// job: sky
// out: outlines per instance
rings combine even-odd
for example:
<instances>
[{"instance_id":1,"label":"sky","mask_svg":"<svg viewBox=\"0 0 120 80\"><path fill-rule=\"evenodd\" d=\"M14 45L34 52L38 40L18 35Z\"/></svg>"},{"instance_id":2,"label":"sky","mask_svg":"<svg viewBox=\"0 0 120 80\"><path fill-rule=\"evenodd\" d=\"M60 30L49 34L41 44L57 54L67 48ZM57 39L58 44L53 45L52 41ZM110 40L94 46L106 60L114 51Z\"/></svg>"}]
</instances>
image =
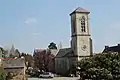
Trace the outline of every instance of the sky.
<instances>
[{"instance_id":1,"label":"sky","mask_svg":"<svg viewBox=\"0 0 120 80\"><path fill-rule=\"evenodd\" d=\"M7 48L14 44L15 48L17 48L22 52L32 53L35 47L36 48L47 48L50 42L54 42L57 44L62 43L63 47L70 47L71 34L70 23L70 18L69 14L75 9L78 7L81 7L86 9L90 11L90 26L91 36L93 40L93 46L94 52L101 52L104 48L105 45L115 45L119 43L120 43L120 33L120 9L120 0L0 0L0 45Z\"/></svg>"}]
</instances>

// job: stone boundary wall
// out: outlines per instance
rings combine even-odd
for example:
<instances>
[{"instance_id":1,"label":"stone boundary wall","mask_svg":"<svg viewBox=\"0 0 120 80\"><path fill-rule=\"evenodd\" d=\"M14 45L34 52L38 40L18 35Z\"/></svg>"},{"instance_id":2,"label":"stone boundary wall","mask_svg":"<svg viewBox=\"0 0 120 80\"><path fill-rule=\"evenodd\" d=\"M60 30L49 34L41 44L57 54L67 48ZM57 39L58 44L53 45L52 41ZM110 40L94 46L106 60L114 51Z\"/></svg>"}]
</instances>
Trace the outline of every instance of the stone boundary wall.
<instances>
[{"instance_id":1,"label":"stone boundary wall","mask_svg":"<svg viewBox=\"0 0 120 80\"><path fill-rule=\"evenodd\" d=\"M25 62L24 58L19 58L15 59L11 58L12 59L3 59L2 62L3 66L8 77L8 78L12 78L10 79L7 80L27 80L25 72L26 69Z\"/></svg>"}]
</instances>

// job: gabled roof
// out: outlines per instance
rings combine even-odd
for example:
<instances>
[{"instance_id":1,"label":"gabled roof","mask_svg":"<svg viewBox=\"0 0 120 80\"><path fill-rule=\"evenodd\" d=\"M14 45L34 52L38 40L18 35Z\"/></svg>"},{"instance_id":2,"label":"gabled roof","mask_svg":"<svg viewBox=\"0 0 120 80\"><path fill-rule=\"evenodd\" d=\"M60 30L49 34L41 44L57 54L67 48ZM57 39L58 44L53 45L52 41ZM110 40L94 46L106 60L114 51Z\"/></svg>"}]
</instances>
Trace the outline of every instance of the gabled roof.
<instances>
[{"instance_id":1,"label":"gabled roof","mask_svg":"<svg viewBox=\"0 0 120 80\"><path fill-rule=\"evenodd\" d=\"M71 57L75 56L73 50L70 51L66 54L62 57Z\"/></svg>"},{"instance_id":2,"label":"gabled roof","mask_svg":"<svg viewBox=\"0 0 120 80\"><path fill-rule=\"evenodd\" d=\"M113 52L117 52L120 53L120 44L116 45L118 46L114 46L108 47L110 46L105 46L105 50L104 48L103 53Z\"/></svg>"},{"instance_id":3,"label":"gabled roof","mask_svg":"<svg viewBox=\"0 0 120 80\"><path fill-rule=\"evenodd\" d=\"M80 7L79 7L75 9L70 15L74 13L85 13L89 14L90 12L87 10Z\"/></svg>"},{"instance_id":4,"label":"gabled roof","mask_svg":"<svg viewBox=\"0 0 120 80\"><path fill-rule=\"evenodd\" d=\"M65 55L73 51L72 50L71 48L64 48L59 50L57 56L56 54L56 58L58 57L61 58L59 57L64 57Z\"/></svg>"}]
</instances>

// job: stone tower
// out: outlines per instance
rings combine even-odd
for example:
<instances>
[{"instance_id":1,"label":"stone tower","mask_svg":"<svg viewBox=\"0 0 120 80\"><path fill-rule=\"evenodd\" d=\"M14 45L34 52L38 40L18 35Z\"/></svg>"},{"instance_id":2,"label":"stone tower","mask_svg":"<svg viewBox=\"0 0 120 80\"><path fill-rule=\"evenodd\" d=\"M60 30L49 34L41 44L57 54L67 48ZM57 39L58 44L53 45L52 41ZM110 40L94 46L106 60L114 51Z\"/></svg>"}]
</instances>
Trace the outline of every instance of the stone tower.
<instances>
[{"instance_id":1,"label":"stone tower","mask_svg":"<svg viewBox=\"0 0 120 80\"><path fill-rule=\"evenodd\" d=\"M90 12L84 9L79 7L80 8L78 8L75 10L70 14L71 18L71 38L72 36L71 45L73 52L74 50L74 55L77 56L78 56L78 61L80 58L81 57L88 57L92 55L92 41L90 31L89 16L89 14Z\"/></svg>"}]
</instances>

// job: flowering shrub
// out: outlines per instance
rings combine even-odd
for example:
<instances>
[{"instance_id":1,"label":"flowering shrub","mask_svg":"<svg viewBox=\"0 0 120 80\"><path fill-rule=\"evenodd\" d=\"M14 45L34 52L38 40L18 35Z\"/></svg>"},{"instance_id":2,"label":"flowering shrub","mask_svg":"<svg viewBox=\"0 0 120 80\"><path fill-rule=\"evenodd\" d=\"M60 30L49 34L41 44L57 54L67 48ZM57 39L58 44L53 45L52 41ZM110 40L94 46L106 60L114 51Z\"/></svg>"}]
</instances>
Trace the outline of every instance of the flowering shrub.
<instances>
[{"instance_id":1,"label":"flowering shrub","mask_svg":"<svg viewBox=\"0 0 120 80\"><path fill-rule=\"evenodd\" d=\"M83 78L98 79L96 80L103 79L120 79L120 54L118 53L100 53L102 54L97 54L92 57L83 59L78 63L78 65L81 69L80 68L81 77Z\"/></svg>"}]
</instances>

